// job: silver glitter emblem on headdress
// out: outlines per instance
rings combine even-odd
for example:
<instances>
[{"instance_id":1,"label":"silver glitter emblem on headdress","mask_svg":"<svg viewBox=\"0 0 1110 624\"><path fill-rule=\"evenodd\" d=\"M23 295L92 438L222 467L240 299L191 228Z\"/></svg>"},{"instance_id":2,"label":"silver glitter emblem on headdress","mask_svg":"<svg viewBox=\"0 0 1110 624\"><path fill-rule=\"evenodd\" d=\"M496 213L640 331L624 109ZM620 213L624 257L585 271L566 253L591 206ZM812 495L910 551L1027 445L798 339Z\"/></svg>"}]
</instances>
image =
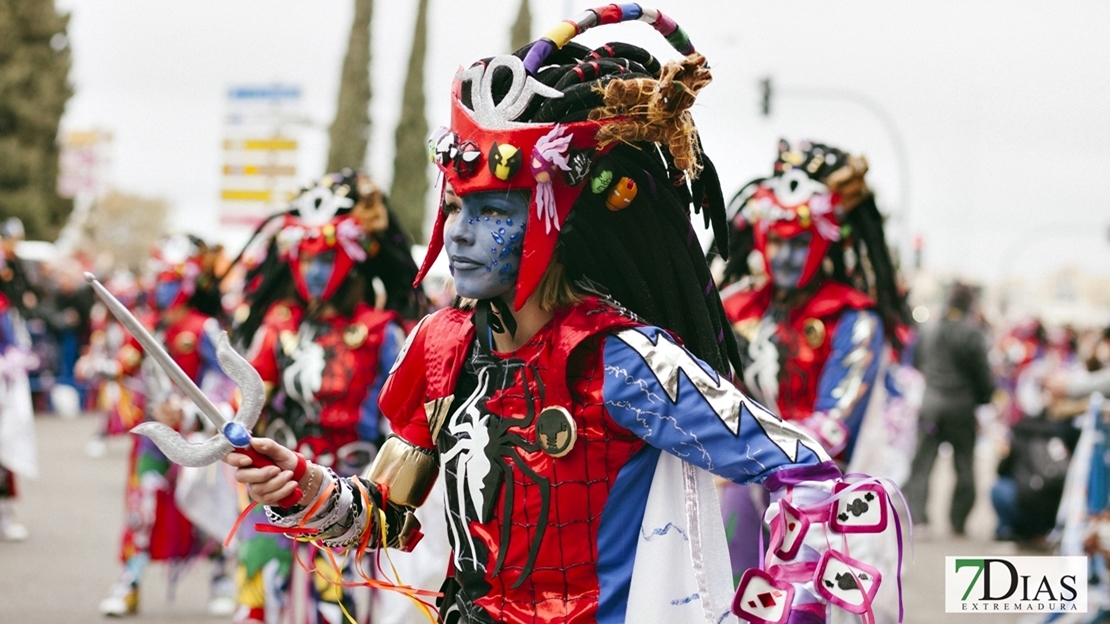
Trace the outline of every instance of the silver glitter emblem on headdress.
<instances>
[{"instance_id":1,"label":"silver glitter emblem on headdress","mask_svg":"<svg viewBox=\"0 0 1110 624\"><path fill-rule=\"evenodd\" d=\"M564 95L558 90L543 84L527 74L522 59L511 55L494 56L486 65L479 64L471 67L460 74L458 79L471 82L471 96L474 120L485 129L504 129L531 125L513 121L525 111L535 94L550 98L560 98ZM499 103L495 104L492 90L495 70L502 67L510 70L512 74L512 82L508 91Z\"/></svg>"}]
</instances>

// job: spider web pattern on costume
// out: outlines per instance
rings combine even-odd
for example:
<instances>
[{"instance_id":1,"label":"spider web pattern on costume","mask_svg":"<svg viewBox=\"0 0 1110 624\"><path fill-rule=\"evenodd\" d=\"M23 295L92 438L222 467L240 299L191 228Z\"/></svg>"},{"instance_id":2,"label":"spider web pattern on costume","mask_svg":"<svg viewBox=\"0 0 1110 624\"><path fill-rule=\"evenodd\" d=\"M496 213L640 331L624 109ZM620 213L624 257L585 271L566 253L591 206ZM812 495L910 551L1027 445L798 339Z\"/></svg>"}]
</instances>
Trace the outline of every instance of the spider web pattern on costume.
<instances>
[{"instance_id":1,"label":"spider web pattern on costume","mask_svg":"<svg viewBox=\"0 0 1110 624\"><path fill-rule=\"evenodd\" d=\"M598 558L597 534L608 495L619 470L644 443L616 425L606 414L601 394L604 378L596 341L579 348L568 369L578 374L568 380L573 400L569 408L578 425L578 441L568 456L555 460L541 450L537 440L535 416L545 407L545 384L553 373L542 365L544 350L553 349L549 330L541 332L509 359L473 354L460 377L454 400L463 403L480 388L478 371L484 368L488 376L478 416L487 420L491 466L500 458L502 466L496 479L489 479L481 501L490 512L484 523L474 500L466 500L466 529L476 548L470 552L470 541L462 537L458 496L460 474L458 461L443 461L449 523L456 525L451 545L464 550L456 576L461 586L456 600L460 611L476 621L559 622L595 612L599 592L595 565ZM436 442L442 458L460 441L450 434L450 419L463 419L465 407L456 407Z\"/></svg>"}]
</instances>

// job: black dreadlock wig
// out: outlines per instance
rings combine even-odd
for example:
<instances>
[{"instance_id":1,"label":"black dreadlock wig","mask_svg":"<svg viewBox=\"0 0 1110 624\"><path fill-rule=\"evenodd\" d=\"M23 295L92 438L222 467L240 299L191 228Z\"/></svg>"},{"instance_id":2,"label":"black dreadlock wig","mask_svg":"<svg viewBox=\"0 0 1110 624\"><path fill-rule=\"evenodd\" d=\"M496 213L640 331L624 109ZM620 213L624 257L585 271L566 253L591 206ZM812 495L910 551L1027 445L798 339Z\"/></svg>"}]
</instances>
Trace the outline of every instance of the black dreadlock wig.
<instances>
[{"instance_id":1,"label":"black dreadlock wig","mask_svg":"<svg viewBox=\"0 0 1110 624\"><path fill-rule=\"evenodd\" d=\"M218 286L219 282L215 274L215 262L221 250L219 247L211 247L202 239L193 235L187 235L189 240L198 250L201 260L201 271L196 280L195 290L187 304L201 313L221 321L225 318Z\"/></svg>"},{"instance_id":2,"label":"black dreadlock wig","mask_svg":"<svg viewBox=\"0 0 1110 624\"><path fill-rule=\"evenodd\" d=\"M676 332L689 350L719 371L740 370L741 365L737 347L698 239L690 221L691 205L722 238L727 230L723 198L715 168L707 156L699 152L696 132L691 125L686 133L696 148L698 177L690 184L666 144L625 139L592 165L590 177L610 171L613 184L625 176L637 184L637 196L627 208L616 212L605 207L607 193L594 193L587 187L576 201L559 236L554 261L563 266L567 280L582 289L597 288L647 322ZM615 80L659 79L665 69L648 51L625 43L611 43L592 50L572 42L551 54L535 79L564 93L562 98L535 97L517 122L564 123L584 120L605 106L604 88ZM506 71L493 77L494 100L499 102L511 84L511 75ZM470 107L469 83L463 83L462 102ZM524 59L531 45L518 50L515 55Z\"/></svg>"},{"instance_id":3,"label":"black dreadlock wig","mask_svg":"<svg viewBox=\"0 0 1110 624\"><path fill-rule=\"evenodd\" d=\"M357 301L350 301L353 296L372 305L375 297L374 280L379 280L384 287L386 296L385 308L398 313L403 319L415 320L426 314L427 302L422 290L412 286L418 269L411 255L411 239L402 229L386 198L382 196L389 223L387 229L369 237L366 261L356 263L350 276L332 297L342 311L348 312ZM287 215L300 216L299 209L291 209L272 215L257 227L248 242L232 263L232 267L243 263L248 252L260 245L265 245L263 260L247 270L244 283L244 304L249 314L236 318L232 330L232 339L237 345L248 346L270 307L281 299L301 299L293 285L293 278L290 267L280 256L274 229ZM332 176L332 188L341 189L357 205L363 198L360 192L359 173L350 169L345 169ZM340 208L337 215L349 214L352 208ZM362 282L355 287L351 281L355 275Z\"/></svg>"},{"instance_id":4,"label":"black dreadlock wig","mask_svg":"<svg viewBox=\"0 0 1110 624\"><path fill-rule=\"evenodd\" d=\"M883 230L883 219L871 193L864 191L856 205L844 215L838 215L841 225L841 240L830 245L826 258L832 266L827 278L841 282L869 295L875 300L888 338L899 349L902 345L896 334L897 327L908 325L910 317L905 294L897 285L897 274ZM787 142L779 141L779 157L773 166L776 175L792 167L803 169L811 179L825 184L833 174L847 165L851 156L838 148L816 143L803 143L804 151L791 150ZM747 259L755 247L754 231L744 220L735 218L758 185L768 178L760 178L749 183L736 194L728 206L735 227L729 228L726 263L721 286L736 282L750 273Z\"/></svg>"}]
</instances>

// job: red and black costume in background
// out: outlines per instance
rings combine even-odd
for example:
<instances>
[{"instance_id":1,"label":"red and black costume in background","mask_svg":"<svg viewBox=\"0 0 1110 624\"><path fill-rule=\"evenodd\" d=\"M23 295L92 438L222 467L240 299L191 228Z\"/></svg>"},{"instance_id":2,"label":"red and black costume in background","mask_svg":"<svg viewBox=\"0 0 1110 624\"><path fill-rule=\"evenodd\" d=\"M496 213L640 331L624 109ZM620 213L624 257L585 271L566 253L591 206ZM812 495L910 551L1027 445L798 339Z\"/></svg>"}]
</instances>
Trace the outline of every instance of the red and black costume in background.
<instances>
[{"instance_id":1,"label":"red and black costume in background","mask_svg":"<svg viewBox=\"0 0 1110 624\"><path fill-rule=\"evenodd\" d=\"M386 211L384 200L366 177L349 170L327 176L301 193L290 210L268 220L240 258L249 264L245 305L250 314L233 332L238 341L249 345L248 359L261 376L271 394L256 431L345 476L361 473L373 458L381 441L376 395L404 339L401 314L419 313L424 296L411 286L416 270L406 239L388 213L389 226L377 232L367 232L358 216L361 202L379 202L378 211ZM239 612L236 619L276 623L289 614L293 544L281 536L241 530ZM338 604L355 614L355 603L348 592L317 579L313 584L310 610L320 622L338 624L345 619ZM385 302L398 310L372 308L374 277L386 286ZM316 567L327 568L327 560L320 554ZM260 510L252 512L254 520L265 520ZM277 571L262 571L277 564Z\"/></svg>"},{"instance_id":2,"label":"red and black costume in background","mask_svg":"<svg viewBox=\"0 0 1110 624\"><path fill-rule=\"evenodd\" d=\"M900 347L908 316L903 296L895 282L894 270L882 231L882 220L864 180L867 161L826 145L803 142L793 146L782 140L772 177L755 180L739 192L730 205L733 228L729 241L731 257L725 274L725 284L747 278L749 257L754 247L761 257L765 273L761 284L749 279L725 291L723 305L737 335L744 364L744 386L788 420L803 421L834 455L848 462L874 386L880 382L879 365L884 356L884 343ZM808 248L795 284L789 288L776 285L767 242L773 236L781 249L808 237Z\"/></svg>"}]
</instances>

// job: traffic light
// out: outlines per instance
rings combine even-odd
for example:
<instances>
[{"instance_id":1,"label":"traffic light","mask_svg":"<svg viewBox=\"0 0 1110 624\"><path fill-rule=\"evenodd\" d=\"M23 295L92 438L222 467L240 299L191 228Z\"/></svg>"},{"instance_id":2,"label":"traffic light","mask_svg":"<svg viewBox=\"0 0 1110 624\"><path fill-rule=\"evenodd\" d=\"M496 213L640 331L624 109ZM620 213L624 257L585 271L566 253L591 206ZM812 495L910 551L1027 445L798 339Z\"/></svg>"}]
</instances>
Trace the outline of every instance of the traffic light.
<instances>
[{"instance_id":1,"label":"traffic light","mask_svg":"<svg viewBox=\"0 0 1110 624\"><path fill-rule=\"evenodd\" d=\"M772 92L772 82L769 76L760 80L760 84L762 91L761 109L764 116L770 116Z\"/></svg>"}]
</instances>

